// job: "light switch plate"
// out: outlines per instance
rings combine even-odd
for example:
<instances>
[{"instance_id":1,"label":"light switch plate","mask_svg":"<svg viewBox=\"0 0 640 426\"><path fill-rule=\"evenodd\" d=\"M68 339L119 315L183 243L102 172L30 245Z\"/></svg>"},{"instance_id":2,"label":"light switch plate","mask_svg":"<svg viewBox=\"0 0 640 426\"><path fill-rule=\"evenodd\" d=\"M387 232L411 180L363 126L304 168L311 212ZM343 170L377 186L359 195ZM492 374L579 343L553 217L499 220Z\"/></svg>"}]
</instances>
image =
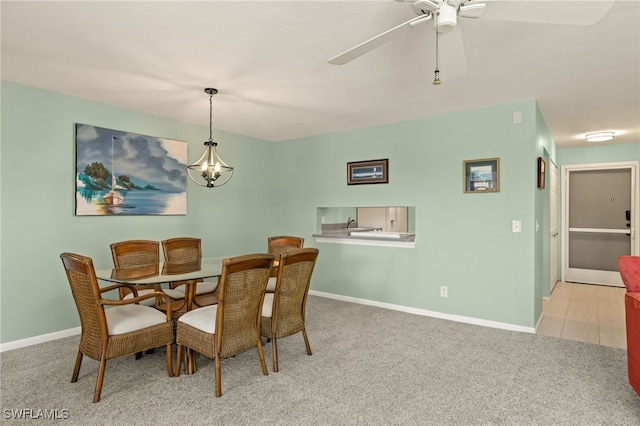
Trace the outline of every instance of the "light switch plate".
<instances>
[{"instance_id":1,"label":"light switch plate","mask_svg":"<svg viewBox=\"0 0 640 426\"><path fill-rule=\"evenodd\" d=\"M512 232L515 233L521 233L522 231L522 225L521 221L517 220L513 220L512 223Z\"/></svg>"}]
</instances>

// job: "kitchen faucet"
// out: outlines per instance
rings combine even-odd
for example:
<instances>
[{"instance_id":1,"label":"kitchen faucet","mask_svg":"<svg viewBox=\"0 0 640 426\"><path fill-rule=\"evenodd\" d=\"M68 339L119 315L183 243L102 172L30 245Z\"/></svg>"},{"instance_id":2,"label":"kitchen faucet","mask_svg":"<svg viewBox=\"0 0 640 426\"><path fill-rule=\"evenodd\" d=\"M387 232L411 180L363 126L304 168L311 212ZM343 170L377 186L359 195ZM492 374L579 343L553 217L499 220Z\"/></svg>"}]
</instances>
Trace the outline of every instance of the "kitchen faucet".
<instances>
[{"instance_id":1,"label":"kitchen faucet","mask_svg":"<svg viewBox=\"0 0 640 426\"><path fill-rule=\"evenodd\" d=\"M351 224L356 222L356 220L355 219L351 219L351 217L349 217L347 223L347 229L349 228Z\"/></svg>"}]
</instances>

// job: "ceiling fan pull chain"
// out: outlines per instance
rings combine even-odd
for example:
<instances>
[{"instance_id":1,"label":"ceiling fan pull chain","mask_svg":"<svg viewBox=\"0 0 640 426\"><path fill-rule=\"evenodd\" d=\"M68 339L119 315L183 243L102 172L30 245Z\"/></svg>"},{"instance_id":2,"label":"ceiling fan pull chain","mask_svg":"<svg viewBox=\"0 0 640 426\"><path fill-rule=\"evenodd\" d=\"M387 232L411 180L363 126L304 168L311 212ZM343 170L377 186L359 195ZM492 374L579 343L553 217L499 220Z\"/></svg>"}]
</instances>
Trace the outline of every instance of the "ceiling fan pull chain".
<instances>
[{"instance_id":1,"label":"ceiling fan pull chain","mask_svg":"<svg viewBox=\"0 0 640 426\"><path fill-rule=\"evenodd\" d=\"M434 75L433 85L440 85L441 83L439 76L440 71L439 70L439 40L438 21L438 17L440 13L438 10L436 13L435 19L436 41L436 65Z\"/></svg>"}]
</instances>

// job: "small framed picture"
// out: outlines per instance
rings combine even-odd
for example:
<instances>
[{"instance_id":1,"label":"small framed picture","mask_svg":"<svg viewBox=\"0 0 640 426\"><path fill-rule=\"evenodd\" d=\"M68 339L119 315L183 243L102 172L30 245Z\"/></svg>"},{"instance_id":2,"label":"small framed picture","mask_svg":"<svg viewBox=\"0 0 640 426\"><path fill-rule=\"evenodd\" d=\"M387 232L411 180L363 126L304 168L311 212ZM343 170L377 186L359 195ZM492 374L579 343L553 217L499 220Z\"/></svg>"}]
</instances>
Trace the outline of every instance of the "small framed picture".
<instances>
[{"instance_id":1,"label":"small framed picture","mask_svg":"<svg viewBox=\"0 0 640 426\"><path fill-rule=\"evenodd\" d=\"M545 187L545 180L546 164L543 158L542 157L538 157L537 170L537 188L542 189L546 188Z\"/></svg>"},{"instance_id":2,"label":"small framed picture","mask_svg":"<svg viewBox=\"0 0 640 426\"><path fill-rule=\"evenodd\" d=\"M463 161L463 175L464 193L480 193L499 192L500 188L499 163L499 158L486 158L488 159L468 160Z\"/></svg>"},{"instance_id":3,"label":"small framed picture","mask_svg":"<svg viewBox=\"0 0 640 426\"><path fill-rule=\"evenodd\" d=\"M351 162L347 163L347 181L348 185L369 184L388 183L388 159L381 159L377 160L372 160L356 162Z\"/></svg>"}]
</instances>

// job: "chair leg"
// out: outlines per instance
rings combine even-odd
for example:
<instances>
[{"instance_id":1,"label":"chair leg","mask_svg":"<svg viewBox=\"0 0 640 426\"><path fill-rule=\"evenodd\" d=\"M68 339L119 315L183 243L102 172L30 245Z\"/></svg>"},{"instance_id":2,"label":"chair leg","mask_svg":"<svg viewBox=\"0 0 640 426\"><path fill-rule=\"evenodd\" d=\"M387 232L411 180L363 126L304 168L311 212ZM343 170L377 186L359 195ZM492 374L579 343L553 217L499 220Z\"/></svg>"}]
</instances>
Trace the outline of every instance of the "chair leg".
<instances>
[{"instance_id":1,"label":"chair leg","mask_svg":"<svg viewBox=\"0 0 640 426\"><path fill-rule=\"evenodd\" d=\"M272 352L273 362L273 372L279 372L278 358L277 343L277 338L274 336L272 336L271 339Z\"/></svg>"},{"instance_id":2,"label":"chair leg","mask_svg":"<svg viewBox=\"0 0 640 426\"><path fill-rule=\"evenodd\" d=\"M106 367L106 354L104 351L101 355L100 363L98 372L98 376L96 381L96 385L94 393L94 397L93 402L96 403L100 401L100 397L103 384L104 375Z\"/></svg>"},{"instance_id":3,"label":"chair leg","mask_svg":"<svg viewBox=\"0 0 640 426\"><path fill-rule=\"evenodd\" d=\"M173 364L172 353L172 344L168 344L167 346L166 344L166 356L167 368L169 377L173 377L175 376Z\"/></svg>"},{"instance_id":4,"label":"chair leg","mask_svg":"<svg viewBox=\"0 0 640 426\"><path fill-rule=\"evenodd\" d=\"M305 327L304 329L303 327L302 332L305 343L307 352L307 353L310 357L312 354L312 353L309 342Z\"/></svg>"},{"instance_id":5,"label":"chair leg","mask_svg":"<svg viewBox=\"0 0 640 426\"><path fill-rule=\"evenodd\" d=\"M196 371L196 363L195 352L191 349L187 347L184 348L185 354L185 373L188 374L194 374Z\"/></svg>"},{"instance_id":6,"label":"chair leg","mask_svg":"<svg viewBox=\"0 0 640 426\"><path fill-rule=\"evenodd\" d=\"M178 344L177 348L177 352L176 369L174 372L174 377L180 377L182 358L182 349L183 351L182 345ZM185 363L186 365L186 361L185 359Z\"/></svg>"},{"instance_id":7,"label":"chair leg","mask_svg":"<svg viewBox=\"0 0 640 426\"><path fill-rule=\"evenodd\" d=\"M71 382L73 383L77 382L78 377L82 360L83 358L83 354L79 349L78 351L72 376Z\"/></svg>"},{"instance_id":8,"label":"chair leg","mask_svg":"<svg viewBox=\"0 0 640 426\"><path fill-rule=\"evenodd\" d=\"M185 353L186 351L185 360L185 368L186 374L193 374L196 372L197 368L195 351L194 350L187 347L185 347Z\"/></svg>"},{"instance_id":9,"label":"chair leg","mask_svg":"<svg viewBox=\"0 0 640 426\"><path fill-rule=\"evenodd\" d=\"M214 360L215 362L215 387L216 387L215 391L216 397L221 397L222 393L221 382L221 362L220 357L216 355Z\"/></svg>"},{"instance_id":10,"label":"chair leg","mask_svg":"<svg viewBox=\"0 0 640 426\"><path fill-rule=\"evenodd\" d=\"M262 346L259 340L258 339L257 345L256 345L261 365L263 373L263 375L268 375L268 370L266 364L265 358ZM275 343L275 338L274 340L274 345ZM275 350L275 345L274 347L274 352Z\"/></svg>"}]
</instances>

